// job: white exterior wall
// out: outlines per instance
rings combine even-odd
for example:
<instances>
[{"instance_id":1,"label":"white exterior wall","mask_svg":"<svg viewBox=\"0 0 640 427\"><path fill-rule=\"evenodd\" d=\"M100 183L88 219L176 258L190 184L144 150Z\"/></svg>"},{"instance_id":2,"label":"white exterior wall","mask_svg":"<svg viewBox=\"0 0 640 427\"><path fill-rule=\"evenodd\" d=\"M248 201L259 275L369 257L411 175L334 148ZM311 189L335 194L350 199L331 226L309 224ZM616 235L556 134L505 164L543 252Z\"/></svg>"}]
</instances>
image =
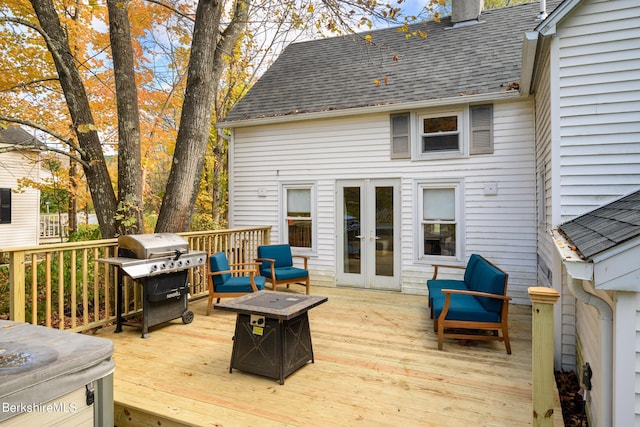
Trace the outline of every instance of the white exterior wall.
<instances>
[{"instance_id":1,"label":"white exterior wall","mask_svg":"<svg viewBox=\"0 0 640 427\"><path fill-rule=\"evenodd\" d=\"M552 228L562 223L640 188L640 70L640 3L636 0L585 0L557 25L551 44L550 60L551 154ZM601 334L612 331L600 331L597 310L579 302L575 310L577 330L577 353L576 364L590 363L595 381L600 378ZM636 331L635 400L635 424L640 420L640 364L637 350L640 346L640 335ZM602 410L599 393L593 393L589 411L591 420L599 420ZM563 326L563 348L571 339L572 332ZM565 303L563 294L563 319L569 319L571 308ZM562 284L562 292L567 295L566 277ZM630 378L631 372L618 373L620 377ZM567 354L563 350L563 362L568 361ZM626 413L622 418L629 420L630 414ZM545 244L541 243L540 250L546 250ZM635 330L640 331L637 321ZM594 382L594 387L602 386ZM614 370L622 367L615 365Z\"/></svg>"},{"instance_id":2,"label":"white exterior wall","mask_svg":"<svg viewBox=\"0 0 640 427\"><path fill-rule=\"evenodd\" d=\"M526 100L494 105L494 154L450 159L418 161L390 159L390 122L388 114L376 114L248 127L235 129L230 151L230 220L233 227L272 225L272 242L280 242L279 218L281 206L279 190L280 183L313 182L317 184L318 252L310 259L310 269L314 285L336 285L336 180L372 178L397 178L401 184L401 280L403 293L426 293L425 281L432 276L432 268L424 261L416 261L416 180L464 179L464 249L466 257L475 252L483 254L509 273L509 294L514 297L514 303L530 304L526 288L536 284L535 160L532 101ZM492 196L483 195L486 182L497 182L499 194Z\"/></svg>"},{"instance_id":3,"label":"white exterior wall","mask_svg":"<svg viewBox=\"0 0 640 427\"><path fill-rule=\"evenodd\" d=\"M17 193L13 192L11 196L11 224L0 224L0 249L6 249L12 247L37 245L39 241L39 191L31 188L25 188L24 192ZM34 180L39 179L40 171L39 163L30 161L23 153L15 152L0 153L0 188L8 188L15 190L18 186L18 179L28 177Z\"/></svg>"},{"instance_id":4,"label":"white exterior wall","mask_svg":"<svg viewBox=\"0 0 640 427\"><path fill-rule=\"evenodd\" d=\"M611 1L592 0L583 2L557 29L557 41L558 69L554 71L559 79L558 103L559 123L557 138L561 138L560 188L562 221L566 221L638 189L640 185L640 63L640 3L636 0L621 0Z\"/></svg>"}]
</instances>

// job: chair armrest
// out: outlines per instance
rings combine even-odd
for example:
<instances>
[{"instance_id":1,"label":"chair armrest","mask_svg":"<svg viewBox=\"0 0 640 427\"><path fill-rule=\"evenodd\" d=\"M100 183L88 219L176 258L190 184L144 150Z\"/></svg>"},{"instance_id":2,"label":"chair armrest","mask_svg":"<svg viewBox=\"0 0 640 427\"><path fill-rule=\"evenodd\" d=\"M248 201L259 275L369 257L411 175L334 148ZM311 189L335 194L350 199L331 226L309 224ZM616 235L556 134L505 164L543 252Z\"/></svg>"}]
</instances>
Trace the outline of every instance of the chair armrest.
<instances>
[{"instance_id":1,"label":"chair armrest","mask_svg":"<svg viewBox=\"0 0 640 427\"><path fill-rule=\"evenodd\" d=\"M440 291L448 297L447 293L448 294L460 294L476 296L481 297L485 297L503 300L506 301L510 301L512 298L508 296L476 291L466 290L447 289L443 289Z\"/></svg>"},{"instance_id":2,"label":"chair armrest","mask_svg":"<svg viewBox=\"0 0 640 427\"><path fill-rule=\"evenodd\" d=\"M226 274L244 273L248 273L252 275L256 273L256 269L233 269L229 270L225 270L213 272L208 272L208 275L211 276Z\"/></svg>"},{"instance_id":3,"label":"chair armrest","mask_svg":"<svg viewBox=\"0 0 640 427\"><path fill-rule=\"evenodd\" d=\"M255 262L261 263L262 262L268 262L273 265L274 263L275 265L275 259L267 258L257 258L256 257Z\"/></svg>"},{"instance_id":4,"label":"chair armrest","mask_svg":"<svg viewBox=\"0 0 640 427\"><path fill-rule=\"evenodd\" d=\"M434 268L434 273L432 279L433 280L437 279L438 269L441 268L463 269L462 270L466 269L466 266L447 265L439 264L432 264Z\"/></svg>"},{"instance_id":5,"label":"chair armrest","mask_svg":"<svg viewBox=\"0 0 640 427\"><path fill-rule=\"evenodd\" d=\"M308 264L309 256L303 255L292 255L292 258L295 259L295 258L299 258L303 259L304 267L305 270L308 270Z\"/></svg>"}]
</instances>

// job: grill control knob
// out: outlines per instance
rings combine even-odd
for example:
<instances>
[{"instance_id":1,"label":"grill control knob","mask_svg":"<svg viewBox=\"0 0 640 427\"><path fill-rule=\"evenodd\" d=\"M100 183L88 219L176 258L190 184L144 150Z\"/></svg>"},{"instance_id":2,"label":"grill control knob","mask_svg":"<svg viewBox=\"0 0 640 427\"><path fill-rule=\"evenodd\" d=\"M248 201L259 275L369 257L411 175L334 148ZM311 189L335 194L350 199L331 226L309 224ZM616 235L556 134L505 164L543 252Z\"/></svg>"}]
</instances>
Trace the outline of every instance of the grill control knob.
<instances>
[{"instance_id":1,"label":"grill control knob","mask_svg":"<svg viewBox=\"0 0 640 427\"><path fill-rule=\"evenodd\" d=\"M154 264L155 265L151 265L150 270L150 272L154 272L157 271L158 267L158 266Z\"/></svg>"},{"instance_id":2,"label":"grill control knob","mask_svg":"<svg viewBox=\"0 0 640 427\"><path fill-rule=\"evenodd\" d=\"M165 263L161 263L159 267L160 267L161 270L164 270L166 268L166 264Z\"/></svg>"}]
</instances>

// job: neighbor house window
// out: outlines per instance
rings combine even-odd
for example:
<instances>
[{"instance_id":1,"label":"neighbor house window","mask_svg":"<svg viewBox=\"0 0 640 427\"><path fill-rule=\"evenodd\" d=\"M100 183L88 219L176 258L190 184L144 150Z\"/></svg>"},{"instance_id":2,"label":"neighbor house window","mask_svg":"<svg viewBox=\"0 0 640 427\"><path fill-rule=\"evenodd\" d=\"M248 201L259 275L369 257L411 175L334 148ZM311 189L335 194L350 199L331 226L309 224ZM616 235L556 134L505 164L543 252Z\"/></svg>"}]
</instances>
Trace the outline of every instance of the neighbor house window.
<instances>
[{"instance_id":1,"label":"neighbor house window","mask_svg":"<svg viewBox=\"0 0 640 427\"><path fill-rule=\"evenodd\" d=\"M314 246L314 206L316 205L314 199L315 195L314 186L311 184L288 184L283 186L284 215L285 223L283 229L284 241L289 243L292 247L312 249Z\"/></svg>"},{"instance_id":2,"label":"neighbor house window","mask_svg":"<svg viewBox=\"0 0 640 427\"><path fill-rule=\"evenodd\" d=\"M405 159L411 157L410 142L410 113L400 113L390 115L391 127L391 159Z\"/></svg>"},{"instance_id":3,"label":"neighbor house window","mask_svg":"<svg viewBox=\"0 0 640 427\"><path fill-rule=\"evenodd\" d=\"M462 137L461 133L463 117L461 112L442 115L419 116L420 148L421 153L429 153L451 151L455 151L462 152Z\"/></svg>"},{"instance_id":4,"label":"neighbor house window","mask_svg":"<svg viewBox=\"0 0 640 427\"><path fill-rule=\"evenodd\" d=\"M419 229L420 243L420 258L434 256L457 257L459 252L460 234L459 230L460 218L458 198L459 184L434 185L425 184L419 185L420 216Z\"/></svg>"},{"instance_id":5,"label":"neighbor house window","mask_svg":"<svg viewBox=\"0 0 640 427\"><path fill-rule=\"evenodd\" d=\"M0 224L6 224L11 223L11 189L5 188L0 188Z\"/></svg>"}]
</instances>

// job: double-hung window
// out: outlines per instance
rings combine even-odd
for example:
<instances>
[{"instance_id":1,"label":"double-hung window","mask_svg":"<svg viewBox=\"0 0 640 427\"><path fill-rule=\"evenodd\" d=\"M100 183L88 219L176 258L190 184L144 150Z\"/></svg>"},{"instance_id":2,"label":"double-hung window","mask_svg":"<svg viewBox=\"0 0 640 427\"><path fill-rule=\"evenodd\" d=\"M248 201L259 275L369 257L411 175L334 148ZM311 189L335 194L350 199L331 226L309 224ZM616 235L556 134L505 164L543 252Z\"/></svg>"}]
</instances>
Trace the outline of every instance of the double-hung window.
<instances>
[{"instance_id":1,"label":"double-hung window","mask_svg":"<svg viewBox=\"0 0 640 427\"><path fill-rule=\"evenodd\" d=\"M454 152L463 153L463 116L462 111L437 115L423 115L419 116L419 130L420 152L421 155L439 152Z\"/></svg>"},{"instance_id":2,"label":"double-hung window","mask_svg":"<svg viewBox=\"0 0 640 427\"><path fill-rule=\"evenodd\" d=\"M282 188L284 207L283 241L288 243L295 248L303 248L309 250L313 250L315 243L314 239L315 233L315 193L314 184L308 183L302 184L284 184Z\"/></svg>"},{"instance_id":3,"label":"double-hung window","mask_svg":"<svg viewBox=\"0 0 640 427\"><path fill-rule=\"evenodd\" d=\"M460 182L454 183L433 184L418 183L418 193L420 213L419 218L419 246L420 250L419 259L436 256L459 257L461 237L460 232L461 212L460 214L459 192Z\"/></svg>"}]
</instances>

